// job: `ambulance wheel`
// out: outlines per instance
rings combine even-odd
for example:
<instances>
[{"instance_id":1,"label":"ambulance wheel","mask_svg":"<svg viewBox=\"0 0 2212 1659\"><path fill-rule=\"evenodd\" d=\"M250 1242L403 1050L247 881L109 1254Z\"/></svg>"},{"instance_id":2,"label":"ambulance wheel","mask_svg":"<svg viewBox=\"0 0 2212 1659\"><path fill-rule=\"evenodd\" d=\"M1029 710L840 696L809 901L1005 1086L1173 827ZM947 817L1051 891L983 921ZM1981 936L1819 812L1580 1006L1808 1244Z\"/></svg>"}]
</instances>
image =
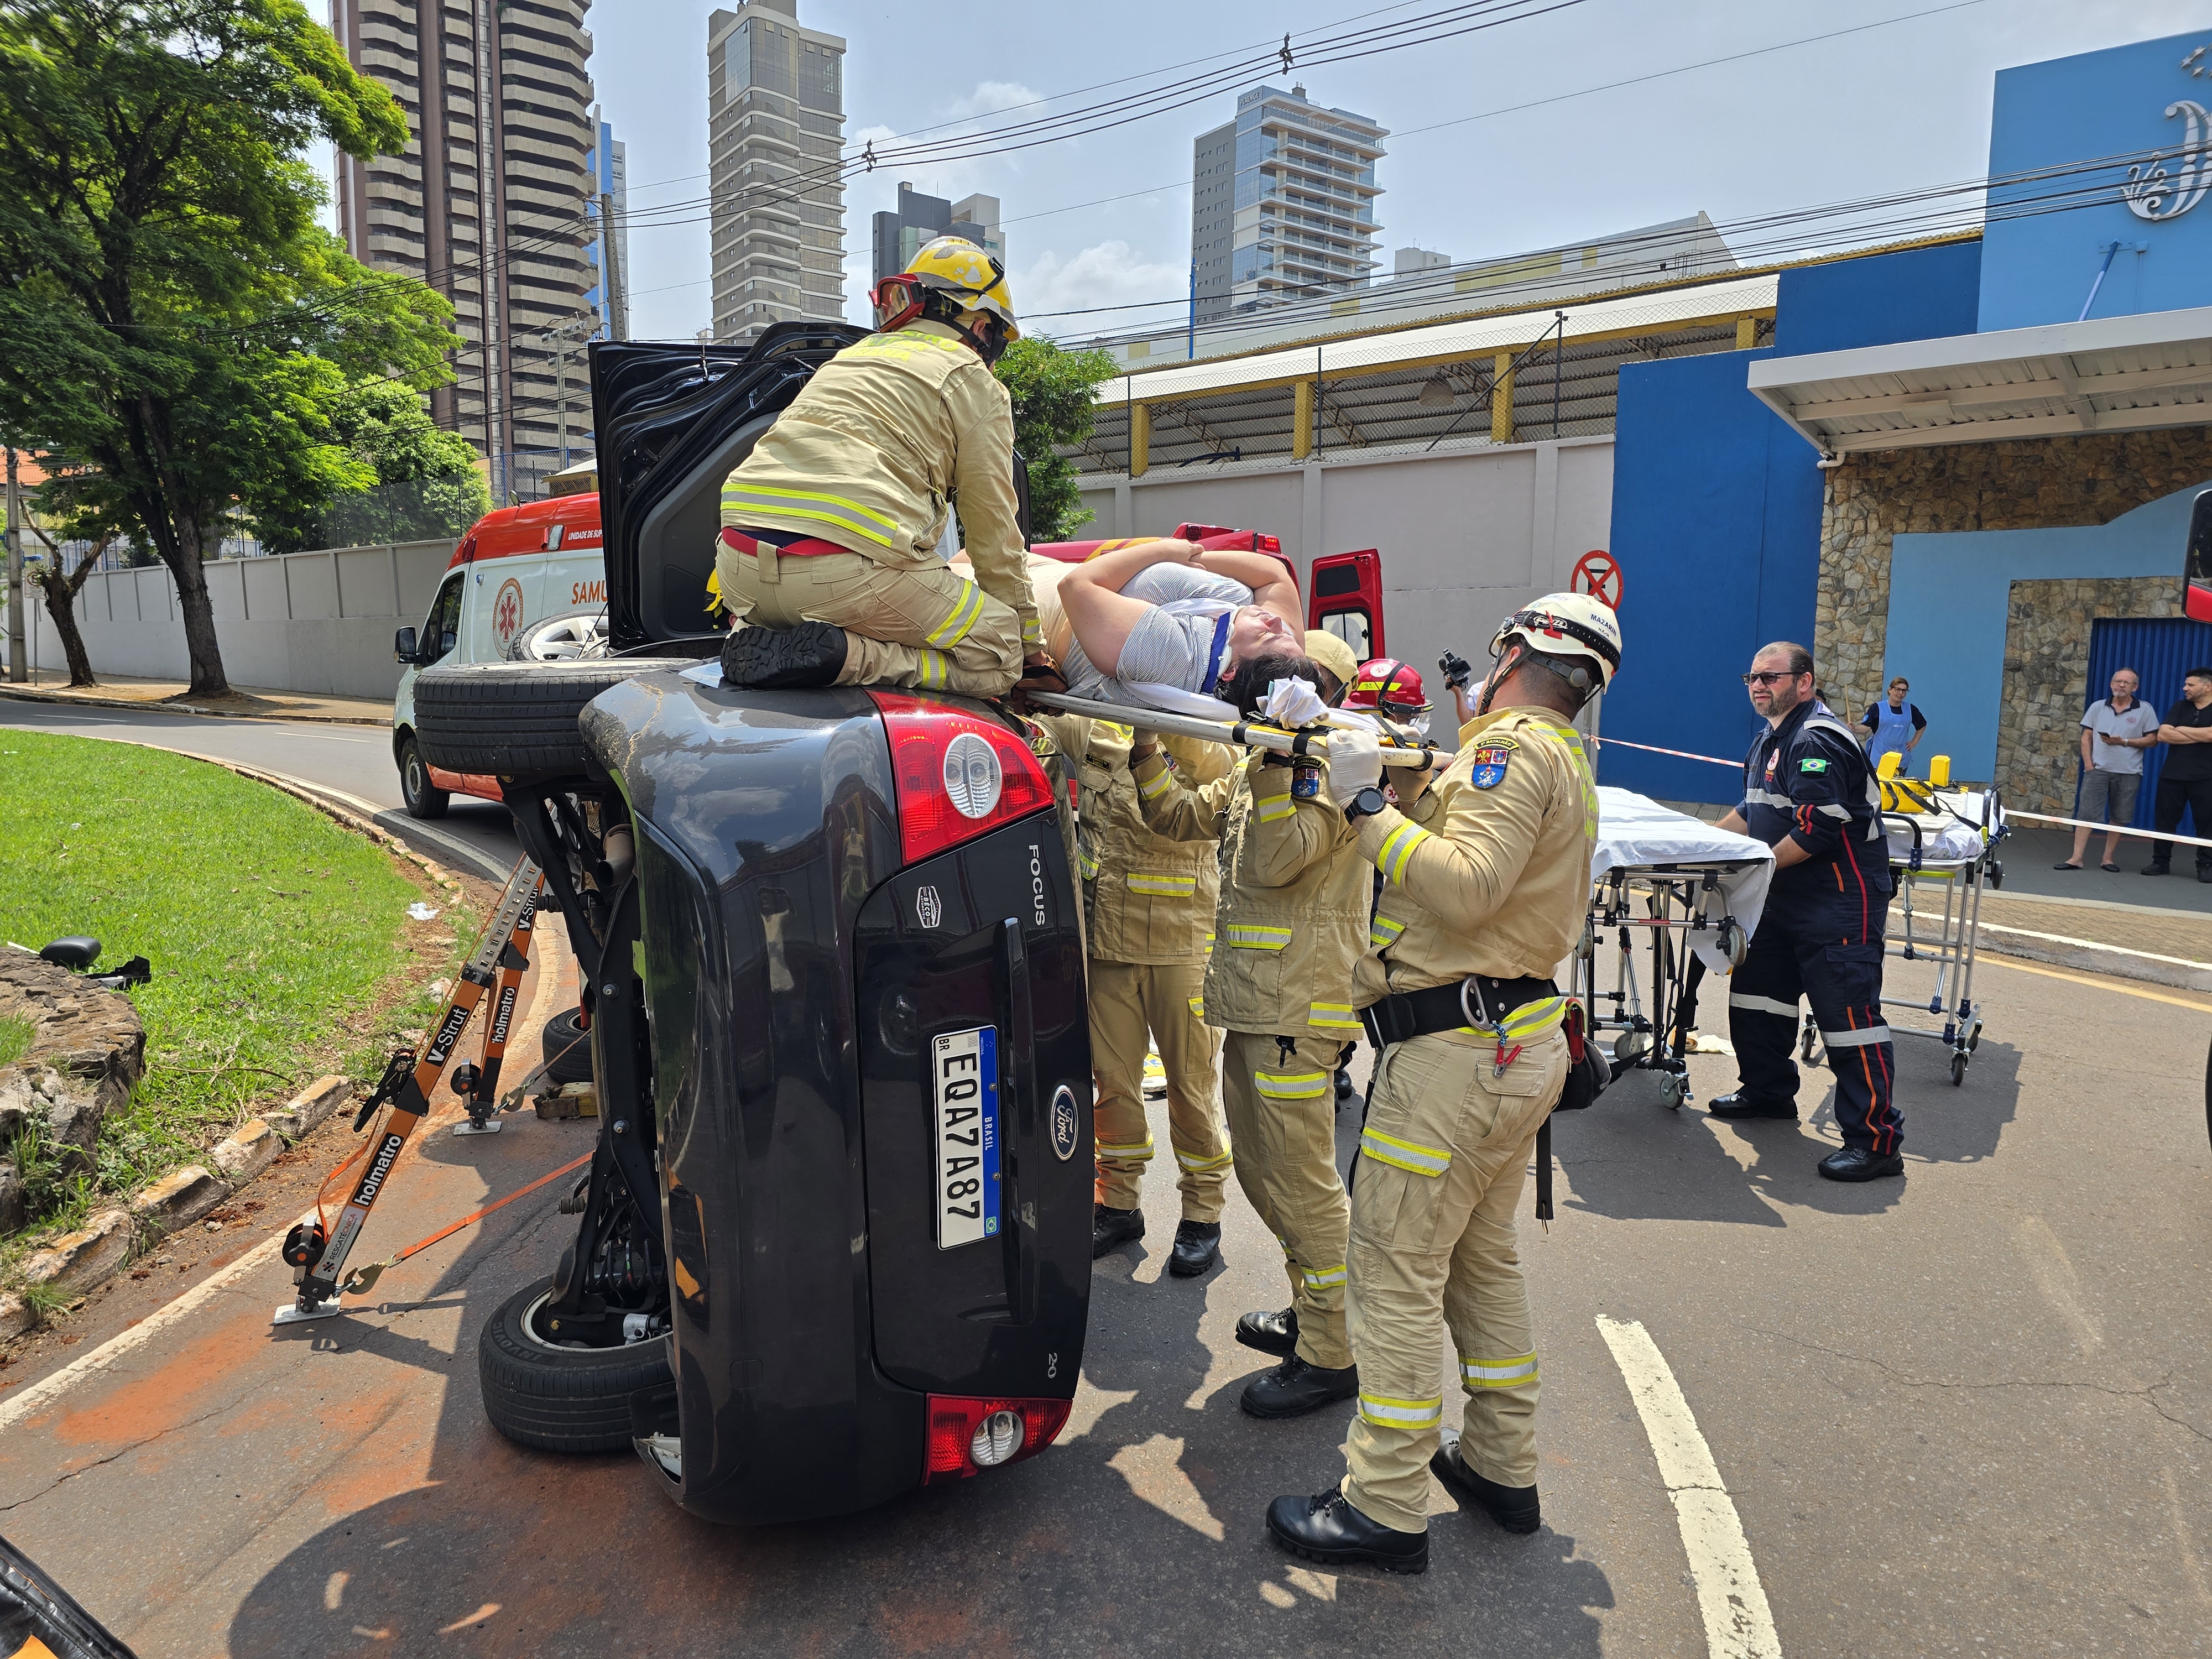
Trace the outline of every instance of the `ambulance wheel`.
<instances>
[{"instance_id":1,"label":"ambulance wheel","mask_svg":"<svg viewBox=\"0 0 2212 1659\"><path fill-rule=\"evenodd\" d=\"M410 816L418 820L429 820L445 817L450 803L450 793L433 786L416 738L410 734L400 741L398 757L404 808Z\"/></svg>"},{"instance_id":2,"label":"ambulance wheel","mask_svg":"<svg viewBox=\"0 0 2212 1659\"><path fill-rule=\"evenodd\" d=\"M641 673L687 665L678 659L626 659L440 665L418 674L415 684L416 736L423 759L450 771L507 775L580 773L586 769L586 751L578 721L584 707L602 692Z\"/></svg>"},{"instance_id":3,"label":"ambulance wheel","mask_svg":"<svg viewBox=\"0 0 2212 1659\"><path fill-rule=\"evenodd\" d=\"M1741 967L1747 953L1747 938L1740 924L1731 919L1721 924L1717 946L1733 968Z\"/></svg>"},{"instance_id":4,"label":"ambulance wheel","mask_svg":"<svg viewBox=\"0 0 2212 1659\"><path fill-rule=\"evenodd\" d=\"M1950 1062L1950 1079L1954 1087L1961 1085L1968 1066L1969 1054L1963 1051L1954 1051Z\"/></svg>"},{"instance_id":5,"label":"ambulance wheel","mask_svg":"<svg viewBox=\"0 0 2212 1659\"><path fill-rule=\"evenodd\" d=\"M547 1326L544 1308L552 1294L550 1276L516 1292L491 1316L480 1333L477 1352L480 1389L486 1417L502 1435L519 1444L547 1450L579 1453L630 1449L632 1443L631 1395L639 1390L664 1388L672 1381L671 1339L665 1334L632 1345L603 1347L562 1346Z\"/></svg>"},{"instance_id":6,"label":"ambulance wheel","mask_svg":"<svg viewBox=\"0 0 2212 1659\"><path fill-rule=\"evenodd\" d=\"M1687 1076L1669 1075L1662 1081L1662 1103L1671 1110L1679 1110L1686 1101L1689 1091Z\"/></svg>"}]
</instances>

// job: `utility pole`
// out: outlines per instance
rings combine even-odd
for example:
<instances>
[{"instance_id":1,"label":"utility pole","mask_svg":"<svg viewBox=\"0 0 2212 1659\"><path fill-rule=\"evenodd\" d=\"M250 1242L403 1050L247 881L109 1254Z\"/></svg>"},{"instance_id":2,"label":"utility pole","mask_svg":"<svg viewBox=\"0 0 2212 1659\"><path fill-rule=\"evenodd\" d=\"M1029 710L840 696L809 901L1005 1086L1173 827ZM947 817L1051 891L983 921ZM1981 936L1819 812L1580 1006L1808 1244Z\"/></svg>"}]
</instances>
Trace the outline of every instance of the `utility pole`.
<instances>
[{"instance_id":1,"label":"utility pole","mask_svg":"<svg viewBox=\"0 0 2212 1659\"><path fill-rule=\"evenodd\" d=\"M546 331L539 338L539 343L550 349L556 360L558 439L562 470L569 465L565 363L571 347L589 339L596 328L594 320L587 317L577 317Z\"/></svg>"},{"instance_id":2,"label":"utility pole","mask_svg":"<svg viewBox=\"0 0 2212 1659\"><path fill-rule=\"evenodd\" d=\"M625 275L621 269L611 192L602 192L599 198L601 240L603 300L606 311L607 336L611 340L623 341L629 338L623 302Z\"/></svg>"},{"instance_id":3,"label":"utility pole","mask_svg":"<svg viewBox=\"0 0 2212 1659\"><path fill-rule=\"evenodd\" d=\"M9 678L14 684L25 684L28 678L22 555L21 544L18 459L15 447L10 443L6 449L5 476L5 537L9 651Z\"/></svg>"}]
</instances>

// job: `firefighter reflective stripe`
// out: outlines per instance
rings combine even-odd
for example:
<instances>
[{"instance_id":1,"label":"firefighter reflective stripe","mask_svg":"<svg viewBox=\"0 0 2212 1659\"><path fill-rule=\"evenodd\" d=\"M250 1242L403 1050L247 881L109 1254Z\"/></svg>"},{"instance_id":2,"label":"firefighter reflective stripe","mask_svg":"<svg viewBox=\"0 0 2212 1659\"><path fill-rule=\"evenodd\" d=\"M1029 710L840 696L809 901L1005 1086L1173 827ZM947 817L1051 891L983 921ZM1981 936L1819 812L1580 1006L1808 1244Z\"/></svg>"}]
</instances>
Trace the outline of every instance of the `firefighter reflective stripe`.
<instances>
[{"instance_id":1,"label":"firefighter reflective stripe","mask_svg":"<svg viewBox=\"0 0 2212 1659\"><path fill-rule=\"evenodd\" d=\"M1778 1016L1794 1021L1797 1014L1797 1006L1771 999L1743 993L1731 993L1729 999L1729 1006Z\"/></svg>"},{"instance_id":2,"label":"firefighter reflective stripe","mask_svg":"<svg viewBox=\"0 0 2212 1659\"><path fill-rule=\"evenodd\" d=\"M1258 798L1257 816L1261 822L1273 822L1291 817L1296 811L1296 802L1290 794L1283 794Z\"/></svg>"},{"instance_id":3,"label":"firefighter reflective stripe","mask_svg":"<svg viewBox=\"0 0 2212 1659\"><path fill-rule=\"evenodd\" d=\"M1376 1427L1417 1432L1437 1427L1441 1420L1442 1396L1423 1400L1404 1400L1362 1392L1358 1395L1359 1415Z\"/></svg>"},{"instance_id":4,"label":"firefighter reflective stripe","mask_svg":"<svg viewBox=\"0 0 2212 1659\"><path fill-rule=\"evenodd\" d=\"M1086 881L1095 880L1099 873L1100 866L1093 851L1090 848L1079 846L1079 857L1082 878Z\"/></svg>"},{"instance_id":5,"label":"firefighter reflective stripe","mask_svg":"<svg viewBox=\"0 0 2212 1659\"><path fill-rule=\"evenodd\" d=\"M1310 1005L1308 1025L1324 1029L1357 1031L1362 1029L1361 1022L1353 1012L1350 1005L1317 1002Z\"/></svg>"},{"instance_id":6,"label":"firefighter reflective stripe","mask_svg":"<svg viewBox=\"0 0 2212 1659\"><path fill-rule=\"evenodd\" d=\"M1428 833L1407 819L1396 826L1384 840L1375 858L1376 866L1388 880L1400 881L1414 849L1430 837Z\"/></svg>"},{"instance_id":7,"label":"firefighter reflective stripe","mask_svg":"<svg viewBox=\"0 0 2212 1659\"><path fill-rule=\"evenodd\" d=\"M1024 645L1034 647L1042 646L1043 639L1041 623L1034 615L1024 620L1023 628L1023 637Z\"/></svg>"},{"instance_id":8,"label":"firefighter reflective stripe","mask_svg":"<svg viewBox=\"0 0 2212 1659\"><path fill-rule=\"evenodd\" d=\"M1271 1073L1255 1070L1253 1074L1257 1091L1262 1097L1274 1099L1305 1099L1320 1097L1333 1091L1332 1080L1327 1073L1317 1072L1300 1073Z\"/></svg>"},{"instance_id":9,"label":"firefighter reflective stripe","mask_svg":"<svg viewBox=\"0 0 2212 1659\"><path fill-rule=\"evenodd\" d=\"M725 485L720 499L722 509L743 520L744 511L749 507L781 518L805 519L838 526L889 549L895 545L899 526L890 519L855 501L823 493L792 490L732 482Z\"/></svg>"},{"instance_id":10,"label":"firefighter reflective stripe","mask_svg":"<svg viewBox=\"0 0 2212 1659\"><path fill-rule=\"evenodd\" d=\"M1384 950L1395 942L1408 924L1378 915L1371 920L1369 937L1370 945L1378 951Z\"/></svg>"},{"instance_id":11,"label":"firefighter reflective stripe","mask_svg":"<svg viewBox=\"0 0 2212 1659\"><path fill-rule=\"evenodd\" d=\"M1193 1173L1205 1173L1230 1167L1233 1160L1232 1150L1225 1150L1217 1156L1207 1158L1188 1154L1178 1150L1176 1154L1177 1160L1183 1169Z\"/></svg>"},{"instance_id":12,"label":"firefighter reflective stripe","mask_svg":"<svg viewBox=\"0 0 2212 1659\"><path fill-rule=\"evenodd\" d=\"M1125 878L1127 890L1132 892L1182 897L1191 896L1194 892L1196 877L1192 874L1150 873L1132 872Z\"/></svg>"},{"instance_id":13,"label":"firefighter reflective stripe","mask_svg":"<svg viewBox=\"0 0 2212 1659\"><path fill-rule=\"evenodd\" d=\"M1513 1387L1538 1380L1539 1371L1537 1358L1534 1353L1503 1359L1480 1359L1460 1355L1460 1365L1464 1386L1468 1389Z\"/></svg>"},{"instance_id":14,"label":"firefighter reflective stripe","mask_svg":"<svg viewBox=\"0 0 2212 1659\"><path fill-rule=\"evenodd\" d=\"M1299 1269L1303 1281L1308 1289L1316 1291L1345 1284L1349 1277L1346 1265L1340 1264L1335 1266L1319 1269L1309 1269L1301 1266Z\"/></svg>"},{"instance_id":15,"label":"firefighter reflective stripe","mask_svg":"<svg viewBox=\"0 0 2212 1659\"><path fill-rule=\"evenodd\" d=\"M1448 1150L1435 1148L1395 1138L1370 1127L1361 1130L1360 1155L1425 1176L1439 1176L1449 1169L1452 1155Z\"/></svg>"},{"instance_id":16,"label":"firefighter reflective stripe","mask_svg":"<svg viewBox=\"0 0 2212 1659\"><path fill-rule=\"evenodd\" d=\"M1585 813L1587 833L1594 836L1598 831L1599 811L1594 776L1580 733L1571 727L1563 725L1553 725L1548 728L1564 742L1574 757Z\"/></svg>"},{"instance_id":17,"label":"firefighter reflective stripe","mask_svg":"<svg viewBox=\"0 0 2212 1659\"><path fill-rule=\"evenodd\" d=\"M1148 779L1139 780L1140 794L1146 799L1154 799L1166 791L1170 784L1172 775L1171 769L1164 769Z\"/></svg>"},{"instance_id":18,"label":"firefighter reflective stripe","mask_svg":"<svg viewBox=\"0 0 2212 1659\"><path fill-rule=\"evenodd\" d=\"M1892 1041L1891 1030L1884 1024L1863 1029L1838 1031L1830 1031L1822 1028L1820 1034L1823 1041L1830 1049L1886 1043Z\"/></svg>"},{"instance_id":19,"label":"firefighter reflective stripe","mask_svg":"<svg viewBox=\"0 0 2212 1659\"><path fill-rule=\"evenodd\" d=\"M1500 1023L1500 1028L1510 1038L1524 1039L1540 1035L1560 1023L1564 1017L1566 999L1554 996L1524 1004L1508 1013Z\"/></svg>"},{"instance_id":20,"label":"firefighter reflective stripe","mask_svg":"<svg viewBox=\"0 0 2212 1659\"><path fill-rule=\"evenodd\" d=\"M928 646L948 649L965 637L982 612L984 599L982 588L968 583L965 592L945 620L925 641Z\"/></svg>"},{"instance_id":21,"label":"firefighter reflective stripe","mask_svg":"<svg viewBox=\"0 0 2212 1659\"><path fill-rule=\"evenodd\" d=\"M1099 1158L1125 1161L1147 1161L1154 1156L1155 1149L1154 1142L1148 1131L1146 1139L1140 1143L1119 1145L1100 1140L1095 1142L1096 1153Z\"/></svg>"},{"instance_id":22,"label":"firefighter reflective stripe","mask_svg":"<svg viewBox=\"0 0 2212 1659\"><path fill-rule=\"evenodd\" d=\"M1245 949L1281 951L1288 945L1292 937L1292 929L1288 927L1257 924L1231 923L1226 925L1227 941L1233 946Z\"/></svg>"},{"instance_id":23,"label":"firefighter reflective stripe","mask_svg":"<svg viewBox=\"0 0 2212 1659\"><path fill-rule=\"evenodd\" d=\"M945 690L949 683L950 660L942 652L927 648L917 648L915 652L916 659L916 684L923 689Z\"/></svg>"},{"instance_id":24,"label":"firefighter reflective stripe","mask_svg":"<svg viewBox=\"0 0 2212 1659\"><path fill-rule=\"evenodd\" d=\"M1790 811L1796 811L1796 804L1790 796L1755 787L1746 790L1745 804L1767 806Z\"/></svg>"},{"instance_id":25,"label":"firefighter reflective stripe","mask_svg":"<svg viewBox=\"0 0 2212 1659\"><path fill-rule=\"evenodd\" d=\"M1201 994L1191 996L1188 1000L1190 1011L1193 1016L1202 1020L1204 1016L1203 998Z\"/></svg>"}]
</instances>

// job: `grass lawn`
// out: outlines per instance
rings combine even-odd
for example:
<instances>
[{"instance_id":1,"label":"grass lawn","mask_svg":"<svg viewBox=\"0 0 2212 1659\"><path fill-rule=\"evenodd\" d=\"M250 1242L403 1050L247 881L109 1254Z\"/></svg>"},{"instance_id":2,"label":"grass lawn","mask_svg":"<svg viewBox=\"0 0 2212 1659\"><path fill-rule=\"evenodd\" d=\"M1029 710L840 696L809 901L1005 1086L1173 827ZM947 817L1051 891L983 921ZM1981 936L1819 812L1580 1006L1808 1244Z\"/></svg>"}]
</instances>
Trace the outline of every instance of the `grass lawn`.
<instances>
[{"instance_id":1,"label":"grass lawn","mask_svg":"<svg viewBox=\"0 0 2212 1659\"><path fill-rule=\"evenodd\" d=\"M259 1107L280 1101L325 1069L374 1075L396 1031L426 1023L434 1006L422 990L425 947L469 925L442 891L429 899L442 913L426 925L405 914L425 892L389 854L295 799L214 766L133 744L0 730L0 821L9 830L0 869L0 934L35 949L57 936L87 933L103 941L103 968L139 953L151 960L153 981L131 994L148 1030L148 1070L131 1103L104 1125L96 1173L64 1186L32 1182L34 1202L49 1220L71 1220L99 1194L122 1193L195 1156Z\"/></svg>"}]
</instances>

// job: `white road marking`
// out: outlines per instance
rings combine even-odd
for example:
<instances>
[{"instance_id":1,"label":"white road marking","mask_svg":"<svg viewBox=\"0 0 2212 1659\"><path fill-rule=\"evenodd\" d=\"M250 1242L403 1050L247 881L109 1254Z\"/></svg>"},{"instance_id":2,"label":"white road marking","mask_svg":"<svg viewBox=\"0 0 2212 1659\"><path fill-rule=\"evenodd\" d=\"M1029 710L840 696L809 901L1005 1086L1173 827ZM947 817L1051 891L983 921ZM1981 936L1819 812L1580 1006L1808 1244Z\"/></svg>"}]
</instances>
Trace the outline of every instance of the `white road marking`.
<instances>
[{"instance_id":1,"label":"white road marking","mask_svg":"<svg viewBox=\"0 0 2212 1659\"><path fill-rule=\"evenodd\" d=\"M1598 1315L1596 1323L1629 1387L1674 1507L1695 1584L1711 1659L1780 1659L1781 1650L1771 1613L1739 1518L1706 1443L1664 1358L1640 1322L1617 1322Z\"/></svg>"},{"instance_id":2,"label":"white road marking","mask_svg":"<svg viewBox=\"0 0 2212 1659\"><path fill-rule=\"evenodd\" d=\"M277 1256L283 1237L275 1236L252 1248L225 1270L195 1286L154 1314L15 1396L0 1402L0 1434L46 1407L88 1375L109 1369L148 1342L191 1316L203 1304Z\"/></svg>"}]
</instances>

